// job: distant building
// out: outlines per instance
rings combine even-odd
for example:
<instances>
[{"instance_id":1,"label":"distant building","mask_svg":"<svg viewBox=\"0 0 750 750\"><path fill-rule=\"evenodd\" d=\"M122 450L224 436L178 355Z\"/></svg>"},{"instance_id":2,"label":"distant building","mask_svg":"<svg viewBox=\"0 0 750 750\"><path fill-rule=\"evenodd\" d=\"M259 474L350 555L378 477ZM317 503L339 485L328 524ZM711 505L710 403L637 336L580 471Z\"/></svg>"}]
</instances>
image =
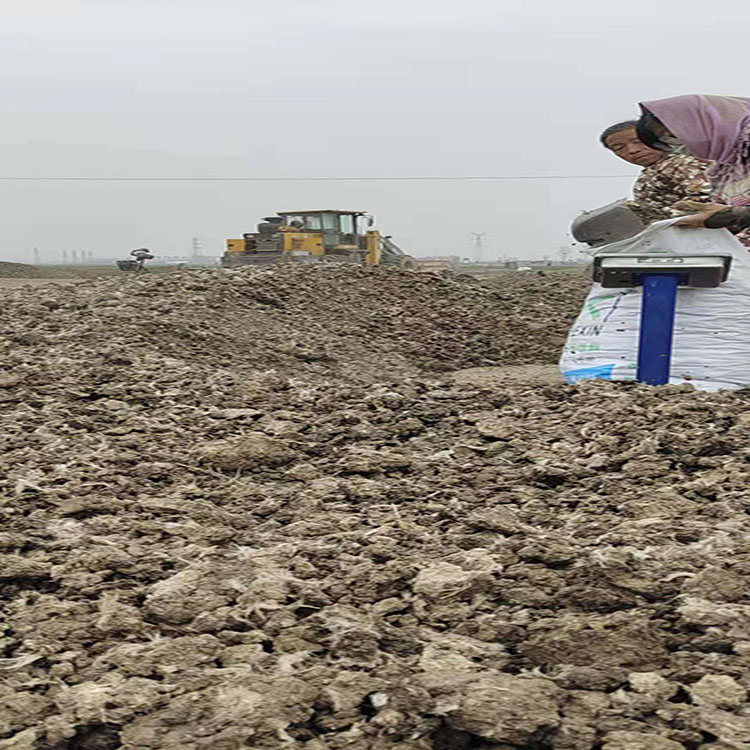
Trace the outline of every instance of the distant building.
<instances>
[{"instance_id":1,"label":"distant building","mask_svg":"<svg viewBox=\"0 0 750 750\"><path fill-rule=\"evenodd\" d=\"M414 259L419 269L424 270L455 270L462 260L457 256L429 256L425 257L418 257Z\"/></svg>"},{"instance_id":2,"label":"distant building","mask_svg":"<svg viewBox=\"0 0 750 750\"><path fill-rule=\"evenodd\" d=\"M219 265L220 259L218 256L199 255L194 254L189 256L175 256L157 255L154 260L154 264L165 264L169 265L176 264L181 264L193 266L201 266L210 267Z\"/></svg>"}]
</instances>

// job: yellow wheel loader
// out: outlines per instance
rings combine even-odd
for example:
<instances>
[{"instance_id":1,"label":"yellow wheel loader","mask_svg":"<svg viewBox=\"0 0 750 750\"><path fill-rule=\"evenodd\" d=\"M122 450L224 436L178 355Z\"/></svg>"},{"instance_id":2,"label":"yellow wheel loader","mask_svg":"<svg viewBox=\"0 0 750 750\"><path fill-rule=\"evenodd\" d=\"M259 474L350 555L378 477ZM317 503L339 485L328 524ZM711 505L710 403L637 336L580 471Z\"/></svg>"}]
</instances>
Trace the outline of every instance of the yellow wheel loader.
<instances>
[{"instance_id":1,"label":"yellow wheel loader","mask_svg":"<svg viewBox=\"0 0 750 750\"><path fill-rule=\"evenodd\" d=\"M350 262L366 265L386 265L407 268L415 268L414 259L407 255L387 236L381 235L379 231L371 229L374 219L365 212L336 210L308 210L302 211L278 212L276 216L264 218L257 226L257 232L244 234L241 239L228 239L221 261L223 267L232 268L249 265L259 265L285 261L318 262Z\"/></svg>"}]
</instances>

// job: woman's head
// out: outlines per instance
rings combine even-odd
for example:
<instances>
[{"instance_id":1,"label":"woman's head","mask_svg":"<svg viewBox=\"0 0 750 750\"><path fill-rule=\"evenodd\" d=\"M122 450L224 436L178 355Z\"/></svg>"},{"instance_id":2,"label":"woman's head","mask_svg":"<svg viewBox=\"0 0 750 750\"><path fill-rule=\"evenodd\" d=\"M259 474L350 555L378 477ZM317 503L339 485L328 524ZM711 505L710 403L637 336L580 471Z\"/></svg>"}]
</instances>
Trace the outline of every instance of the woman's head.
<instances>
[{"instance_id":1,"label":"woman's head","mask_svg":"<svg viewBox=\"0 0 750 750\"><path fill-rule=\"evenodd\" d=\"M735 152L739 140L750 126L750 100L732 97L688 95L641 103L642 114L637 127L638 136L649 146L665 151L689 153L698 158L720 162L728 161Z\"/></svg>"},{"instance_id":2,"label":"woman's head","mask_svg":"<svg viewBox=\"0 0 750 750\"><path fill-rule=\"evenodd\" d=\"M607 128L600 136L600 142L617 156L628 162L645 168L654 164L665 158L665 154L645 145L636 133L637 121L631 120L618 123Z\"/></svg>"}]
</instances>

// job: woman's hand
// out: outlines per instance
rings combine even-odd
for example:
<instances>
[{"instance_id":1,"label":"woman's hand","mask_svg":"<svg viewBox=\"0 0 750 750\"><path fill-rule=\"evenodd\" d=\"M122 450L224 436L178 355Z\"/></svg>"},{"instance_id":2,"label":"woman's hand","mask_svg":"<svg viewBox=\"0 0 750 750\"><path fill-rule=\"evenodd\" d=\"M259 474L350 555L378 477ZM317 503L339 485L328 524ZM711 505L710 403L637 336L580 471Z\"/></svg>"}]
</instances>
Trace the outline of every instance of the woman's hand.
<instances>
[{"instance_id":1,"label":"woman's hand","mask_svg":"<svg viewBox=\"0 0 750 750\"><path fill-rule=\"evenodd\" d=\"M682 211L690 212L691 214L682 218L673 225L686 228L705 228L707 220L716 213L727 208L726 205L711 203L707 203L691 200L684 200L674 204L673 208Z\"/></svg>"},{"instance_id":2,"label":"woman's hand","mask_svg":"<svg viewBox=\"0 0 750 750\"><path fill-rule=\"evenodd\" d=\"M675 203L672 207L679 211L683 211L688 214L696 214L706 212L708 211L715 212L727 207L726 204L710 203L687 199Z\"/></svg>"},{"instance_id":3,"label":"woman's hand","mask_svg":"<svg viewBox=\"0 0 750 750\"><path fill-rule=\"evenodd\" d=\"M716 211L710 211L683 217L676 221L673 226L688 228L705 228L706 224L705 223L708 219L716 213Z\"/></svg>"}]
</instances>

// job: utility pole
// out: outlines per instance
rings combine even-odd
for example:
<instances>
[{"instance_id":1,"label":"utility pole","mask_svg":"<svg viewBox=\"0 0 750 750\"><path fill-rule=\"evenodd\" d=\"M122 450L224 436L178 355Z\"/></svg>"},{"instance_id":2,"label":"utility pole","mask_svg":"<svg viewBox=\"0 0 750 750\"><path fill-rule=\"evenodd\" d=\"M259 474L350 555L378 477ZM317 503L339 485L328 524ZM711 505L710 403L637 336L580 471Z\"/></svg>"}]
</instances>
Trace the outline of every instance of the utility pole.
<instances>
[{"instance_id":1,"label":"utility pole","mask_svg":"<svg viewBox=\"0 0 750 750\"><path fill-rule=\"evenodd\" d=\"M473 246L474 254L474 258L475 262L482 262L483 256L483 239L487 234L487 232L471 232L474 238Z\"/></svg>"},{"instance_id":2,"label":"utility pole","mask_svg":"<svg viewBox=\"0 0 750 750\"><path fill-rule=\"evenodd\" d=\"M67 264L68 262L68 255L67 250L63 250L62 253L62 260L63 264Z\"/></svg>"},{"instance_id":3,"label":"utility pole","mask_svg":"<svg viewBox=\"0 0 750 750\"><path fill-rule=\"evenodd\" d=\"M39 265L40 263L39 255L39 251L37 247L33 247L33 261L35 265Z\"/></svg>"}]
</instances>

